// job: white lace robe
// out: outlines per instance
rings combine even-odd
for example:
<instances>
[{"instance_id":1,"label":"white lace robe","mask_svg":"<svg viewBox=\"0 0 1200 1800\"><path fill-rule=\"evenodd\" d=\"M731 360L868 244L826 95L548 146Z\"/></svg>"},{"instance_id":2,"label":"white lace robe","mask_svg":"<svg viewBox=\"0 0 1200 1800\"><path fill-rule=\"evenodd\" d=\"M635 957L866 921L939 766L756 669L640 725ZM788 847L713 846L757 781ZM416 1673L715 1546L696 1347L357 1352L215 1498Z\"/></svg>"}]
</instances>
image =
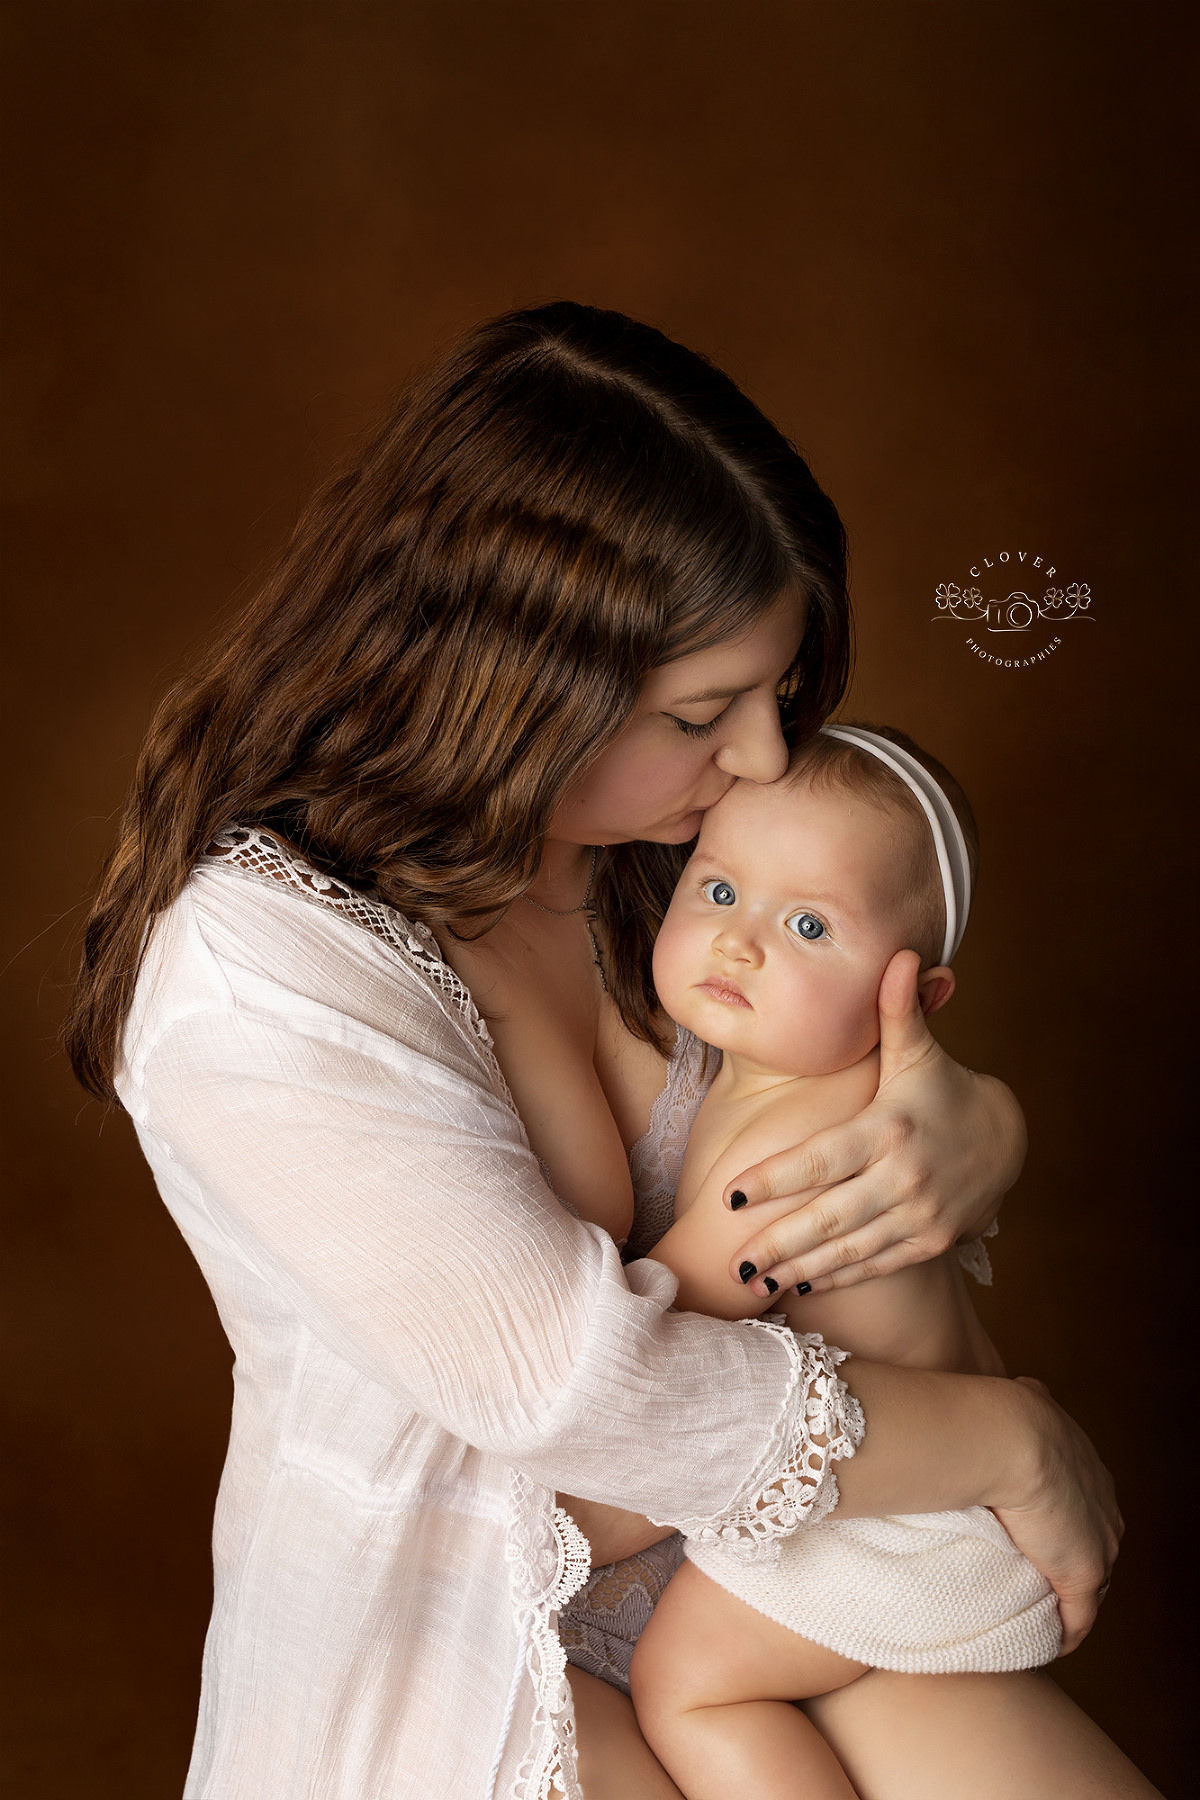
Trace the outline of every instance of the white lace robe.
<instances>
[{"instance_id":1,"label":"white lace robe","mask_svg":"<svg viewBox=\"0 0 1200 1800\"><path fill-rule=\"evenodd\" d=\"M164 1198L204 1270L236 1354L233 1423L214 1524L215 1596L187 1800L540 1800L552 1783L577 1800L572 1721L555 1618L589 1573L586 1541L553 1503L558 1488L757 1548L828 1510L837 1495L830 1463L851 1450L861 1422L834 1370L838 1354L769 1323L728 1323L670 1311L674 1277L652 1261L624 1266L606 1233L569 1215L546 1187L494 1059L487 1030L427 930L309 870L262 832L231 832L152 931L128 1026L118 1086Z\"/></svg>"}]
</instances>

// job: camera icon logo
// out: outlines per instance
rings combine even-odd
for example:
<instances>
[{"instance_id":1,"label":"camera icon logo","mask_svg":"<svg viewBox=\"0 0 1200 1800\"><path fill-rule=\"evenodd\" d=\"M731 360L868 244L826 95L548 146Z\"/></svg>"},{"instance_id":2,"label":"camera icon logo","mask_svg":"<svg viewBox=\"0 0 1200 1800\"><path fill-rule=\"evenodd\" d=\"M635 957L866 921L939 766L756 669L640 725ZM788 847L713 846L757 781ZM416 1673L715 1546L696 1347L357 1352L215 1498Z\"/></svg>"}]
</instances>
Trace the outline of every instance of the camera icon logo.
<instances>
[{"instance_id":1,"label":"camera icon logo","mask_svg":"<svg viewBox=\"0 0 1200 1800\"><path fill-rule=\"evenodd\" d=\"M1036 620L1043 616L1040 605L1023 592L1014 591L1003 600L991 600L987 602L986 616L988 632L996 633L1027 632Z\"/></svg>"}]
</instances>

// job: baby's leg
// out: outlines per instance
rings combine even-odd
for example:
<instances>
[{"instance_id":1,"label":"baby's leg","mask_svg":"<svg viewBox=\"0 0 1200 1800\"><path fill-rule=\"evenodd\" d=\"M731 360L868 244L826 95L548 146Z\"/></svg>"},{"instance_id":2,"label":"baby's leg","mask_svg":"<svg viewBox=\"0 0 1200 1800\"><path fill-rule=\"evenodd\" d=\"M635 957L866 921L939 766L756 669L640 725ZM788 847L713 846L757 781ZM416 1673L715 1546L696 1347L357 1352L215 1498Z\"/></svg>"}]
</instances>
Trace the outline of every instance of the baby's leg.
<instances>
[{"instance_id":1,"label":"baby's leg","mask_svg":"<svg viewBox=\"0 0 1200 1800\"><path fill-rule=\"evenodd\" d=\"M1030 1800L1161 1800L1161 1796L1106 1736L1047 1676L1033 1672L1005 1674L903 1675L875 1669L854 1685L809 1701L805 1709L828 1740L862 1800Z\"/></svg>"},{"instance_id":2,"label":"baby's leg","mask_svg":"<svg viewBox=\"0 0 1200 1800\"><path fill-rule=\"evenodd\" d=\"M646 1744L627 1696L603 1680L573 1667L567 1670L574 1702L580 1786L588 1800L682 1800L680 1792ZM560 1788L551 1789L551 1800L563 1800Z\"/></svg>"},{"instance_id":3,"label":"baby's leg","mask_svg":"<svg viewBox=\"0 0 1200 1800\"><path fill-rule=\"evenodd\" d=\"M857 1680L866 1667L804 1640L734 1597L685 1561L669 1584L635 1650L630 1680L638 1719L647 1742L689 1800L727 1800L731 1794L752 1792L760 1800L856 1800L855 1790L820 1733L791 1701L826 1692Z\"/></svg>"}]
</instances>

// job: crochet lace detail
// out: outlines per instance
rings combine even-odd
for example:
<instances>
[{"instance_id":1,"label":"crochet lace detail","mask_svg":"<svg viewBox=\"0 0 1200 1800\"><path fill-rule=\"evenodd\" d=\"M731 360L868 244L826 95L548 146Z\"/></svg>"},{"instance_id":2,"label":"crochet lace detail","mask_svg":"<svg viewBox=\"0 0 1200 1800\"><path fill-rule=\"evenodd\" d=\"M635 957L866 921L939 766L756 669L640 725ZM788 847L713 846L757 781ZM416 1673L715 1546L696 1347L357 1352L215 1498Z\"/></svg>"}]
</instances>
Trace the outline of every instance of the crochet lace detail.
<instances>
[{"instance_id":1,"label":"crochet lace detail","mask_svg":"<svg viewBox=\"0 0 1200 1800\"><path fill-rule=\"evenodd\" d=\"M999 1220L994 1221L976 1238L956 1246L959 1264L979 1285L990 1287L993 1283L993 1271L989 1255L983 1240L995 1236L999 1230Z\"/></svg>"},{"instance_id":2,"label":"crochet lace detail","mask_svg":"<svg viewBox=\"0 0 1200 1800\"><path fill-rule=\"evenodd\" d=\"M218 834L200 861L204 866L231 867L252 878L285 885L305 898L355 923L392 948L431 987L445 1012L481 1047L497 1090L515 1112L515 1107L493 1052L492 1038L465 985L444 958L428 924L410 920L388 904L305 862L291 845L261 827L232 826Z\"/></svg>"},{"instance_id":3,"label":"crochet lace detail","mask_svg":"<svg viewBox=\"0 0 1200 1800\"><path fill-rule=\"evenodd\" d=\"M745 1501L716 1517L671 1521L690 1538L723 1545L746 1558L772 1560L778 1556L778 1540L798 1527L821 1519L837 1504L838 1490L832 1464L852 1456L864 1435L862 1408L835 1371L848 1353L827 1345L818 1334L792 1332L779 1314L743 1322L752 1329L769 1331L785 1347L791 1363L790 1381L779 1415L778 1428L754 1478L747 1484Z\"/></svg>"},{"instance_id":4,"label":"crochet lace detail","mask_svg":"<svg viewBox=\"0 0 1200 1800\"><path fill-rule=\"evenodd\" d=\"M680 1026L669 1062L664 1086L654 1100L647 1132L631 1147L629 1163L636 1200L635 1218L623 1258L628 1262L647 1255L674 1222L674 1199L689 1131L718 1064L721 1054Z\"/></svg>"},{"instance_id":5,"label":"crochet lace detail","mask_svg":"<svg viewBox=\"0 0 1200 1800\"><path fill-rule=\"evenodd\" d=\"M524 1630L526 1666L536 1695L531 1740L511 1790L515 1800L547 1800L553 1787L567 1800L584 1800L577 1773L574 1716L571 1692L566 1676L566 1655L557 1632L557 1617L588 1579L591 1546L570 1515L555 1503L554 1494L514 1469L510 1474L510 1520L506 1549L513 1600Z\"/></svg>"}]
</instances>

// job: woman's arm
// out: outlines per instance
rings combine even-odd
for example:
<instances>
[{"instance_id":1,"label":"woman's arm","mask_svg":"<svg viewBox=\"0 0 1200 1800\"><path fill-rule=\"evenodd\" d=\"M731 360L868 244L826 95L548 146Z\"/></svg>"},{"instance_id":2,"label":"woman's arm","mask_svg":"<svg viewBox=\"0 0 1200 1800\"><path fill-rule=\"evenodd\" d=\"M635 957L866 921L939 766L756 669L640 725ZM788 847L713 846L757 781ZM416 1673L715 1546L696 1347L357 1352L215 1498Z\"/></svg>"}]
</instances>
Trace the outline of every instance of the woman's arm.
<instances>
[{"instance_id":1,"label":"woman's arm","mask_svg":"<svg viewBox=\"0 0 1200 1800\"><path fill-rule=\"evenodd\" d=\"M814 1383L831 1422L847 1405L835 1376L810 1356L801 1382L781 1335L673 1311L674 1282L666 1270L642 1261L624 1269L611 1237L569 1215L547 1189L515 1117L471 1062L460 1033L421 1012L421 1048L312 1007L296 1021L266 1014L261 982L245 1008L190 1013L164 1032L144 1061L136 1113L141 1130L170 1150L175 1176L195 1192L196 1231L239 1260L263 1304L297 1320L328 1350L410 1410L549 1487L672 1522L681 1517L706 1521L747 1506L808 1441L807 1389ZM444 1057L429 1040L435 1025L445 1036Z\"/></svg>"},{"instance_id":2,"label":"woman's arm","mask_svg":"<svg viewBox=\"0 0 1200 1800\"><path fill-rule=\"evenodd\" d=\"M302 1028L263 1016L257 990L255 1011L189 1014L166 1032L146 1059L136 1101L140 1128L169 1148L202 1239L221 1243L274 1306L290 1310L332 1351L420 1414L550 1486L694 1529L791 1530L830 1488L832 1447L848 1428L838 1384L818 1351L757 1323L731 1323L673 1311L674 1278L646 1261L623 1270L610 1239L566 1214L545 1188L512 1116L491 1093L450 1066L340 1017L336 1040L323 1039L324 1015L311 1009ZM1086 1594L1108 1562L1118 1528L1095 1452L1051 1404L1004 1382L847 1365L869 1413L868 1447L843 1469L849 1506L866 1513L984 1503L996 1505L1020 1544L1065 1597ZM1021 1401L981 1401L1004 1390Z\"/></svg>"},{"instance_id":3,"label":"woman's arm","mask_svg":"<svg viewBox=\"0 0 1200 1800\"><path fill-rule=\"evenodd\" d=\"M949 1510L971 1505L989 1505L1023 1553L1041 1570L1058 1595L1065 1655L1078 1646L1095 1621L1102 1584L1113 1566L1123 1528L1110 1477L1084 1435L1039 1382L912 1371L852 1359L843 1366L848 1385L863 1406L868 1429L855 1457L839 1466L838 1518ZM595 1564L630 1556L668 1535L641 1515L564 1497L562 1501L592 1544Z\"/></svg>"},{"instance_id":4,"label":"woman's arm","mask_svg":"<svg viewBox=\"0 0 1200 1800\"><path fill-rule=\"evenodd\" d=\"M892 959L879 992L881 1081L876 1099L853 1120L817 1133L796 1148L769 1157L728 1181L723 1204L745 1206L746 1236L729 1261L732 1277L746 1260L758 1269L753 1290L765 1298L767 1275L781 1287L808 1281L814 1291L852 1284L943 1254L954 1242L979 1235L995 1217L1002 1197L1019 1175L1026 1148L1024 1121L1016 1099L1002 1082L972 1072L953 1061L931 1036L917 1000L918 956L905 950ZM791 1205L768 1225L750 1235L755 1204L787 1200Z\"/></svg>"},{"instance_id":5,"label":"woman's arm","mask_svg":"<svg viewBox=\"0 0 1200 1800\"><path fill-rule=\"evenodd\" d=\"M1059 1595L1065 1652L1076 1647L1094 1623L1100 1585L1115 1559L1122 1525L1109 1476L1088 1441L1039 1382L894 1368L852 1357L840 1372L865 1411L867 1431L854 1457L839 1464L837 1517L933 1512L980 1504L991 1508ZM650 1253L680 1277L677 1304L695 1306L725 1318L748 1317L771 1305L728 1276L721 1245L728 1251L739 1221L716 1205L723 1173L719 1164L685 1213ZM636 1550L633 1530L626 1526L613 1537ZM778 1212L781 1202L766 1202L764 1210Z\"/></svg>"},{"instance_id":6,"label":"woman's arm","mask_svg":"<svg viewBox=\"0 0 1200 1800\"><path fill-rule=\"evenodd\" d=\"M1078 1646L1094 1622L1102 1587L1116 1557L1123 1526L1110 1477L1091 1444L1040 1382L900 1369L851 1358L843 1369L848 1385L864 1408L867 1430L854 1460L840 1465L838 1517L936 1511L979 1505L990 1507L1018 1546L1058 1593L1063 1629L1063 1655Z\"/></svg>"}]
</instances>

